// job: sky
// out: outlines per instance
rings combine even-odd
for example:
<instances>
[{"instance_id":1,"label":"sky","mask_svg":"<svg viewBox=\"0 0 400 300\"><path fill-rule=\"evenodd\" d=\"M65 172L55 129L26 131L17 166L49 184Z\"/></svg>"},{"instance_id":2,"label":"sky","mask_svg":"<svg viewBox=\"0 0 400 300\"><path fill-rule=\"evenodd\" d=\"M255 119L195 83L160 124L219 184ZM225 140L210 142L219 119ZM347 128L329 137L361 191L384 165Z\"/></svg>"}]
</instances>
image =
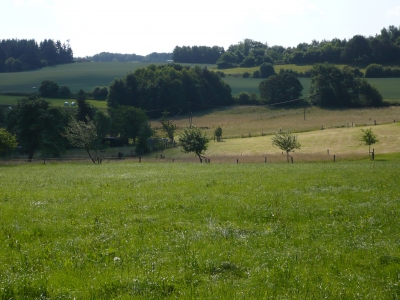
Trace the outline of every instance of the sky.
<instances>
[{"instance_id":1,"label":"sky","mask_svg":"<svg viewBox=\"0 0 400 300\"><path fill-rule=\"evenodd\" d=\"M274 46L294 47L303 42L309 43L313 40L349 39L355 35L374 36L383 28L387 28L391 25L400 27L400 0L394 0L240 0L204 0L198 1L186 0L0 0L0 39L35 39L38 43L45 39L59 40L63 42L69 41L75 57L86 57L102 52L124 53L146 55L155 52L172 52L175 46L219 46L226 48L247 38Z\"/></svg>"}]
</instances>

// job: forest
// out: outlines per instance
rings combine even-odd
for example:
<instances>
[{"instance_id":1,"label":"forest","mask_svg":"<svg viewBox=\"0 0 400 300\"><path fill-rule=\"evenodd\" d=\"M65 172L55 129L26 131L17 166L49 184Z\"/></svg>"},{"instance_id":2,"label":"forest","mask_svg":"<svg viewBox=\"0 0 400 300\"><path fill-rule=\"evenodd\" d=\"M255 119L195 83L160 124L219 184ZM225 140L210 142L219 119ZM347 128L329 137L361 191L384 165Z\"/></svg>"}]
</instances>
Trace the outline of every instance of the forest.
<instances>
[{"instance_id":1,"label":"forest","mask_svg":"<svg viewBox=\"0 0 400 300\"><path fill-rule=\"evenodd\" d=\"M391 25L387 28L383 28L380 33L373 36L365 37L361 35L355 35L350 40L333 38L332 40L326 40L318 41L314 40L310 43L301 43L294 47L290 47L286 48L278 45L270 46L266 43L263 43L249 39L240 42L229 46L227 50L222 47L215 46L213 47L199 46L187 47L189 46L176 47L173 52L173 61L180 63L215 63L221 69L240 67L251 67L258 66L265 62L277 64L311 64L328 62L334 64L347 64L366 65L374 63L377 64L391 64L399 62L400 52L400 28Z\"/></svg>"},{"instance_id":2,"label":"forest","mask_svg":"<svg viewBox=\"0 0 400 300\"><path fill-rule=\"evenodd\" d=\"M34 69L57 64L73 63L73 53L68 40L64 43L61 43L58 39L55 43L52 39L46 39L38 44L34 39L29 40L23 39L20 40L16 39L10 39L4 40L4 39L0 41L0 72L16 72Z\"/></svg>"}]
</instances>

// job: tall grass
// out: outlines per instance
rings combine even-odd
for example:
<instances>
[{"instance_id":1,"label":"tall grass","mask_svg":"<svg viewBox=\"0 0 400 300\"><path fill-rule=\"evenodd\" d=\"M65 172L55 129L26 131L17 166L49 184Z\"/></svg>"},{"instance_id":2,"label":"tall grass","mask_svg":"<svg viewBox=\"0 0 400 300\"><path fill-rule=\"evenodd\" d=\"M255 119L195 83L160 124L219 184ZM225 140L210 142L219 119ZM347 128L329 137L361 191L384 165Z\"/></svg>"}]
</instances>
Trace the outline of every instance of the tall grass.
<instances>
[{"instance_id":1,"label":"tall grass","mask_svg":"<svg viewBox=\"0 0 400 300\"><path fill-rule=\"evenodd\" d=\"M400 162L371 162L324 164L224 164L163 164L120 162L99 165L85 164L16 165L0 167L0 241L0 294L2 299L177 299L217 299L358 298L395 299L400 297L399 200L400 189L397 178L400 171Z\"/></svg>"}]
</instances>

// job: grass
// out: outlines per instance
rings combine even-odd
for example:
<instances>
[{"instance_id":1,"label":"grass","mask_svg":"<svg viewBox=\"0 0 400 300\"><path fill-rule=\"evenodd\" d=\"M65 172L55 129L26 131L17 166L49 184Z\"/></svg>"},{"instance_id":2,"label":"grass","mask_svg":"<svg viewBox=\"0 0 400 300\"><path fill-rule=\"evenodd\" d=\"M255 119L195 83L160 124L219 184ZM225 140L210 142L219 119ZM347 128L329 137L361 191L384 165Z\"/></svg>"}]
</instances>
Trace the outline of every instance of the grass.
<instances>
[{"instance_id":1,"label":"grass","mask_svg":"<svg viewBox=\"0 0 400 300\"><path fill-rule=\"evenodd\" d=\"M90 92L97 86L109 86L113 79L122 77L138 68L146 67L150 64L144 63L75 63L71 64L48 67L32 71L13 73L0 73L0 93L12 92L27 93L37 92L38 88L43 80L51 80L56 82L60 85L68 85L74 93L81 89ZM384 79L368 79L368 81L375 85L382 94L385 100L389 100L400 101L400 78L386 78ZM261 79L227 77L223 79L231 86L233 95L236 96L241 92L255 93L259 95L258 85L263 80ZM281 68L286 69L290 68L299 72L303 72L313 67L309 65L276 65L275 68L278 73ZM246 71L250 73L259 68L255 67L253 68L241 68L221 70L227 74L238 74L242 75ZM299 78L304 88L303 95L309 95L310 82L309 78ZM0 96L0 103L12 104ZM202 65L214 70L217 70L215 65Z\"/></svg>"},{"instance_id":2,"label":"grass","mask_svg":"<svg viewBox=\"0 0 400 300\"><path fill-rule=\"evenodd\" d=\"M125 63L109 62L107 63L77 63L54 66L43 68L38 70L13 73L0 73L0 93L11 92L22 92L27 93L36 92L43 80L51 80L60 85L68 85L73 93L75 93L82 89L87 92L91 92L96 86L109 86L112 81L116 78L122 78L128 73L133 71L138 68L148 67L149 63ZM213 65L203 65L210 67Z\"/></svg>"},{"instance_id":3,"label":"grass","mask_svg":"<svg viewBox=\"0 0 400 300\"><path fill-rule=\"evenodd\" d=\"M241 137L256 136L273 133L280 129L298 132L321 130L322 126L326 129L330 129L357 126L370 126L376 124L384 124L398 122L400 113L400 107L395 106L391 107L370 109L321 109L317 107L311 107L306 109L306 120L304 120L304 108L283 109L254 106L231 106L233 107L219 108L214 110L193 114L193 125L198 127L209 128L204 130L208 136L212 137L214 131L217 126L221 126L223 130L223 134L224 138ZM181 116L176 119L176 123L181 129L189 125L188 116ZM153 127L160 126L158 122L152 122Z\"/></svg>"},{"instance_id":4,"label":"grass","mask_svg":"<svg viewBox=\"0 0 400 300\"><path fill-rule=\"evenodd\" d=\"M18 298L65 299L211 299L362 298L395 299L400 297L399 281L400 253L399 248L400 214L398 197L400 190L397 180L400 169L400 162L369 162L318 164L243 164L239 165L199 164L163 164L122 162L97 165L83 163L35 165L24 164L1 167L0 204L2 215L0 222L0 294L2 299Z\"/></svg>"},{"instance_id":5,"label":"grass","mask_svg":"<svg viewBox=\"0 0 400 300\"><path fill-rule=\"evenodd\" d=\"M17 104L19 99L23 97L21 96L1 95L0 93L0 106L4 106L15 105ZM62 107L66 106L64 105L65 101L69 103L69 108L74 109L71 105L72 102L76 102L76 100L74 99L63 99L49 98L45 98L55 106ZM102 109L107 109L107 102L105 101L91 100L87 100L87 102L97 108Z\"/></svg>"}]
</instances>

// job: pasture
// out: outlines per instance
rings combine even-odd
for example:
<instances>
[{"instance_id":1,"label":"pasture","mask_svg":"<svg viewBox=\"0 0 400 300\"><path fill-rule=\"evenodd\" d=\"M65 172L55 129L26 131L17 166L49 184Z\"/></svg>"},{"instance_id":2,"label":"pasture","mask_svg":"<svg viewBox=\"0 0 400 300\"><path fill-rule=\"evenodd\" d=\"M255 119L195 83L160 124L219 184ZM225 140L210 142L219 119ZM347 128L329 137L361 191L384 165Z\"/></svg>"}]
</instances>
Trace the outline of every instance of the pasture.
<instances>
[{"instance_id":1,"label":"pasture","mask_svg":"<svg viewBox=\"0 0 400 300\"><path fill-rule=\"evenodd\" d=\"M398 178L400 171L400 161L368 161L355 163L307 164L165 164L122 162L94 165L87 163L0 166L0 204L2 216L0 220L0 298L5 299L117 299L298 299L347 298L396 299L400 297L400 253L399 249L400 215Z\"/></svg>"}]
</instances>

